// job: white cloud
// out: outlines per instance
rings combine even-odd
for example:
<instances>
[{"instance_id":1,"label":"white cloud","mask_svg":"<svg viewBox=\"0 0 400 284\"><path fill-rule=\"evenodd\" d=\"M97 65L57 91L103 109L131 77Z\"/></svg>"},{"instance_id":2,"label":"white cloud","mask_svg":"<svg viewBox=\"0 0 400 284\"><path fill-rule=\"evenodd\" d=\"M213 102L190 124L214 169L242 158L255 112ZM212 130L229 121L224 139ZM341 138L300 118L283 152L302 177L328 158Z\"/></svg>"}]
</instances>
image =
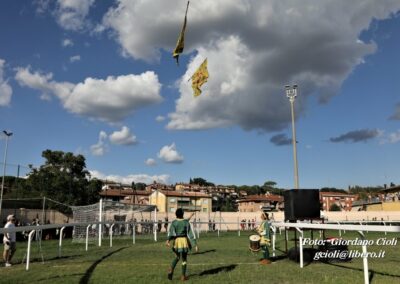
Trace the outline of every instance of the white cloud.
<instances>
[{"instance_id":1,"label":"white cloud","mask_svg":"<svg viewBox=\"0 0 400 284\"><path fill-rule=\"evenodd\" d=\"M381 137L380 144L395 144L400 142L400 130L397 130L397 131L390 133L389 134L384 136L382 135Z\"/></svg>"},{"instance_id":2,"label":"white cloud","mask_svg":"<svg viewBox=\"0 0 400 284\"><path fill-rule=\"evenodd\" d=\"M394 114L388 119L395 120L400 120L400 103L398 103L395 108L396 108Z\"/></svg>"},{"instance_id":3,"label":"white cloud","mask_svg":"<svg viewBox=\"0 0 400 284\"><path fill-rule=\"evenodd\" d=\"M397 130L397 132L390 133L388 136L388 142L392 144L399 143L400 141L400 130Z\"/></svg>"},{"instance_id":4,"label":"white cloud","mask_svg":"<svg viewBox=\"0 0 400 284\"><path fill-rule=\"evenodd\" d=\"M172 144L168 146L168 145L162 147L158 154L158 157L167 163L182 163L184 159L184 157L176 150L176 146L175 143L172 143Z\"/></svg>"},{"instance_id":5,"label":"white cloud","mask_svg":"<svg viewBox=\"0 0 400 284\"><path fill-rule=\"evenodd\" d=\"M16 68L17 72L15 78L21 86L26 86L41 91L44 96L54 95L59 98L64 108L73 113L108 122L118 122L130 115L139 108L153 104L158 103L163 99L159 96L161 85L158 80L158 76L154 72L150 71L137 75L132 74L115 77L110 76L105 79L87 78L82 82L77 84L73 84L68 82L54 82L52 73L44 74L37 72L32 72L29 66L25 68Z\"/></svg>"},{"instance_id":6,"label":"white cloud","mask_svg":"<svg viewBox=\"0 0 400 284\"><path fill-rule=\"evenodd\" d=\"M166 174L161 175L157 175L137 174L131 174L126 176L112 175L106 175L98 171L94 170L90 170L89 172L93 178L96 178L104 180L113 181L125 184L131 184L132 182L139 183L151 184L155 181L159 183L168 184L170 179L170 176Z\"/></svg>"},{"instance_id":7,"label":"white cloud","mask_svg":"<svg viewBox=\"0 0 400 284\"><path fill-rule=\"evenodd\" d=\"M90 147L90 152L91 150L92 155L97 156L103 156L107 150L107 145L105 142L107 139L107 135L104 131L100 131L99 136L98 142Z\"/></svg>"},{"instance_id":8,"label":"white cloud","mask_svg":"<svg viewBox=\"0 0 400 284\"><path fill-rule=\"evenodd\" d=\"M109 137L111 143L121 145L133 145L137 143L138 142L136 136L131 133L129 128L125 126L123 126L121 130L113 132Z\"/></svg>"},{"instance_id":9,"label":"white cloud","mask_svg":"<svg viewBox=\"0 0 400 284\"><path fill-rule=\"evenodd\" d=\"M57 23L63 28L67 30L77 31L86 29L90 24L86 18L89 12L90 7L92 6L95 0L57 0L56 9L54 13Z\"/></svg>"},{"instance_id":10,"label":"white cloud","mask_svg":"<svg viewBox=\"0 0 400 284\"><path fill-rule=\"evenodd\" d=\"M12 89L7 80L4 79L4 70L5 60L4 60L0 58L0 106L7 106L10 104L12 95Z\"/></svg>"},{"instance_id":11,"label":"white cloud","mask_svg":"<svg viewBox=\"0 0 400 284\"><path fill-rule=\"evenodd\" d=\"M81 60L81 59L80 55L74 55L76 56L72 56L71 55L70 60L71 63L76 62Z\"/></svg>"},{"instance_id":12,"label":"white cloud","mask_svg":"<svg viewBox=\"0 0 400 284\"><path fill-rule=\"evenodd\" d=\"M145 162L146 165L149 166L155 166L157 164L155 160L156 159L150 158L148 158Z\"/></svg>"},{"instance_id":13,"label":"white cloud","mask_svg":"<svg viewBox=\"0 0 400 284\"><path fill-rule=\"evenodd\" d=\"M64 47L73 46L74 44L72 40L67 38L65 39L63 39L62 42L62 46Z\"/></svg>"},{"instance_id":14,"label":"white cloud","mask_svg":"<svg viewBox=\"0 0 400 284\"><path fill-rule=\"evenodd\" d=\"M36 5L36 13L41 14L45 12L46 12L49 7L50 3L50 0L34 0L33 4Z\"/></svg>"},{"instance_id":15,"label":"white cloud","mask_svg":"<svg viewBox=\"0 0 400 284\"><path fill-rule=\"evenodd\" d=\"M157 116L155 120L158 122L161 122L165 120L165 117L160 115L158 116Z\"/></svg>"},{"instance_id":16,"label":"white cloud","mask_svg":"<svg viewBox=\"0 0 400 284\"><path fill-rule=\"evenodd\" d=\"M375 42L364 42L359 39L361 32L369 28L371 21L392 17L400 8L400 2L396 0L385 1L377 5L375 0L354 1L320 0L295 1L291 0L244 0L240 1L222 0L191 1L189 8L185 47L185 54L196 52L179 84L180 97L177 101L175 111L169 115L168 129L200 129L238 125L244 129L260 129L268 131L276 131L285 128L290 122L290 109L283 89L286 84L298 83L299 87L299 96L296 102L296 113L301 116L305 112L309 96L317 96L321 102L326 102L333 96L356 66L362 63L367 55L374 53L377 48ZM109 10L103 20L103 25L112 30L125 55L148 61L159 61L162 49L169 51L173 50L181 27L186 6L186 2L175 0L166 0L139 1L119 0L115 6ZM208 58L210 77L208 83L203 86L203 93L199 98L193 99L190 83L186 80L206 56Z\"/></svg>"}]
</instances>

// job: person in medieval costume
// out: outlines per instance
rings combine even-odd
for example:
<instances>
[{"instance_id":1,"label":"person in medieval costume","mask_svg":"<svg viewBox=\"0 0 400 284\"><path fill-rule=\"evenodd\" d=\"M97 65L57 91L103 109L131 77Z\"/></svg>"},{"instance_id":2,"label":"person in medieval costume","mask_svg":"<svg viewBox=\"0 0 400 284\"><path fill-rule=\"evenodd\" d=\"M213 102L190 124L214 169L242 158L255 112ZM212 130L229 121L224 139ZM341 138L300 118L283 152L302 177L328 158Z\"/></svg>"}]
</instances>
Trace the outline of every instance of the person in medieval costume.
<instances>
[{"instance_id":1,"label":"person in medieval costume","mask_svg":"<svg viewBox=\"0 0 400 284\"><path fill-rule=\"evenodd\" d=\"M260 262L260 264L265 265L269 264L271 263L268 246L270 245L270 226L268 213L264 212L262 212L261 217L261 224L257 227L256 231L260 236L260 246L263 252L263 257Z\"/></svg>"},{"instance_id":2,"label":"person in medieval costume","mask_svg":"<svg viewBox=\"0 0 400 284\"><path fill-rule=\"evenodd\" d=\"M185 281L189 278L186 276L187 264L187 255L194 246L197 253L198 249L195 235L192 227L189 222L189 219L183 219L184 212L182 208L178 208L175 213L177 218L171 223L168 235L168 239L166 242L167 247L171 247L171 241L173 241L172 250L176 256L172 262L168 272L168 279L172 281L174 270L176 266L180 259L182 259L182 273L181 280Z\"/></svg>"}]
</instances>

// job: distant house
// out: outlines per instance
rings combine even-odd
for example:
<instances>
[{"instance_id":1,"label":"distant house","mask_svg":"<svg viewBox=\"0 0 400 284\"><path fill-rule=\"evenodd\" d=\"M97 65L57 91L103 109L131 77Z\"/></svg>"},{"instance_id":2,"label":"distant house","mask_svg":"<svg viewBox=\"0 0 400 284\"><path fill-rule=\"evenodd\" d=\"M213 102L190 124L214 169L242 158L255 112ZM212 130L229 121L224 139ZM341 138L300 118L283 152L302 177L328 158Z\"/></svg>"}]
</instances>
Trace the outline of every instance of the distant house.
<instances>
[{"instance_id":1,"label":"distant house","mask_svg":"<svg viewBox=\"0 0 400 284\"><path fill-rule=\"evenodd\" d=\"M390 187L383 189L379 192L380 200L384 202L395 202L400 201L400 185L394 185Z\"/></svg>"},{"instance_id":2,"label":"distant house","mask_svg":"<svg viewBox=\"0 0 400 284\"><path fill-rule=\"evenodd\" d=\"M242 199L238 200L238 206L239 212L257 212L261 210L270 211L278 210L282 210L283 208L283 203L284 199L283 196L268 194L270 195L251 195L247 196Z\"/></svg>"},{"instance_id":3,"label":"distant house","mask_svg":"<svg viewBox=\"0 0 400 284\"><path fill-rule=\"evenodd\" d=\"M135 204L148 205L149 203L149 197L151 193L152 192L145 191L141 191L130 189L123 188L121 187L122 188L103 189L100 193L100 197L104 199L104 200L108 200L128 204Z\"/></svg>"},{"instance_id":4,"label":"distant house","mask_svg":"<svg viewBox=\"0 0 400 284\"><path fill-rule=\"evenodd\" d=\"M400 211L400 186L392 185L391 187L382 189L379 193L379 197L370 197L365 200L358 200L352 203L353 210L374 211Z\"/></svg>"},{"instance_id":5,"label":"distant house","mask_svg":"<svg viewBox=\"0 0 400 284\"><path fill-rule=\"evenodd\" d=\"M166 184L158 183L155 180L153 183L146 186L146 191L151 192L152 192L156 190L173 190L173 186L167 185Z\"/></svg>"},{"instance_id":6,"label":"distant house","mask_svg":"<svg viewBox=\"0 0 400 284\"><path fill-rule=\"evenodd\" d=\"M325 211L331 211L331 209L334 204L339 207L342 211L351 211L353 202L358 198L356 197L358 196L349 194L337 192L320 192L320 202L322 205L322 210Z\"/></svg>"},{"instance_id":7,"label":"distant house","mask_svg":"<svg viewBox=\"0 0 400 284\"><path fill-rule=\"evenodd\" d=\"M175 190L178 191L199 191L203 188L200 185L196 184L180 183L176 183L175 186Z\"/></svg>"},{"instance_id":8,"label":"distant house","mask_svg":"<svg viewBox=\"0 0 400 284\"><path fill-rule=\"evenodd\" d=\"M212 204L211 195L199 192L177 191L173 191L157 190L152 193L149 197L149 205L156 205L160 213L171 212L175 212L177 208L182 208L186 211L192 212L197 211L207 213L211 212Z\"/></svg>"}]
</instances>

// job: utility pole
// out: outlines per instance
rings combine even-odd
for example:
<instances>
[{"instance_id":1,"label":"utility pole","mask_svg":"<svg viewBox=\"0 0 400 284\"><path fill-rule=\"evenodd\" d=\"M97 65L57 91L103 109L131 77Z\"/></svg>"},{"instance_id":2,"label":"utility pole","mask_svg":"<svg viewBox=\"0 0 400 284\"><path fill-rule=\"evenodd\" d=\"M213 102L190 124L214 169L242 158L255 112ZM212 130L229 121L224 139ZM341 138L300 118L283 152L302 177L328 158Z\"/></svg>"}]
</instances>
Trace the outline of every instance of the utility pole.
<instances>
[{"instance_id":1,"label":"utility pole","mask_svg":"<svg viewBox=\"0 0 400 284\"><path fill-rule=\"evenodd\" d=\"M296 143L297 145L296 136L295 124L294 103L295 99L297 96L297 85L293 85L293 86L286 85L285 87L285 91L286 95L289 99L291 107L292 127L292 139L293 149L294 169L294 177L295 189L299 189L298 166L297 157L297 152Z\"/></svg>"},{"instance_id":2,"label":"utility pole","mask_svg":"<svg viewBox=\"0 0 400 284\"><path fill-rule=\"evenodd\" d=\"M12 132L8 132L4 130L3 131L4 135L5 133L6 139L5 150L3 168L3 172L1 188L0 199L0 217L1 219L2 204L3 198L4 186L6 170L7 154L8 146L8 142L9 138L14 134Z\"/></svg>"}]
</instances>

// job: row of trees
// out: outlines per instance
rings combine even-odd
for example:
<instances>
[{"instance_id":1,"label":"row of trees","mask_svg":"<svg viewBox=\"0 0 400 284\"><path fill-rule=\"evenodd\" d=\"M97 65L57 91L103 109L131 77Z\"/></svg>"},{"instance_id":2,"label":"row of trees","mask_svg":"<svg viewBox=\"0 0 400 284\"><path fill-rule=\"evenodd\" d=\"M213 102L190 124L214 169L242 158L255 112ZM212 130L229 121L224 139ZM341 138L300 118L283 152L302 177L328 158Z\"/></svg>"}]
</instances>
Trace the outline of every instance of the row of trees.
<instances>
[{"instance_id":1,"label":"row of trees","mask_svg":"<svg viewBox=\"0 0 400 284\"><path fill-rule=\"evenodd\" d=\"M99 199L99 193L103 183L97 179L92 179L89 172L86 168L85 156L78 155L68 152L46 150L41 154L45 160L44 164L37 168L31 167L30 173L24 178L7 177L5 183L9 189L5 197L8 198L23 198L48 197L68 205L84 205L96 203ZM68 207L54 205L52 206L64 212L68 211Z\"/></svg>"},{"instance_id":2,"label":"row of trees","mask_svg":"<svg viewBox=\"0 0 400 284\"><path fill-rule=\"evenodd\" d=\"M75 155L69 152L46 150L42 152L42 156L45 160L44 164L37 168L31 167L31 171L26 178L6 177L5 182L6 188L12 190L7 190L5 198L49 197L65 204L72 205L84 205L96 203L99 199L99 193L102 187L102 181L91 177L89 172L86 168L86 163L84 155ZM269 193L279 195L283 195L284 189L278 188L276 182L272 181L267 181L262 185L243 185L239 186L233 185L228 186L237 192L244 191L249 195L253 195ZM363 200L372 196L376 196L383 187L367 187L353 186L347 190L325 187L320 191L340 192L344 193L359 194ZM218 198L212 203L222 211L230 211L235 210L237 206L235 198L229 196L225 198ZM211 182L198 176L197 178L190 178L190 184L198 184L202 186L216 186ZM132 182L131 187L136 190L145 190L146 184ZM65 211L65 208L59 210Z\"/></svg>"}]
</instances>

